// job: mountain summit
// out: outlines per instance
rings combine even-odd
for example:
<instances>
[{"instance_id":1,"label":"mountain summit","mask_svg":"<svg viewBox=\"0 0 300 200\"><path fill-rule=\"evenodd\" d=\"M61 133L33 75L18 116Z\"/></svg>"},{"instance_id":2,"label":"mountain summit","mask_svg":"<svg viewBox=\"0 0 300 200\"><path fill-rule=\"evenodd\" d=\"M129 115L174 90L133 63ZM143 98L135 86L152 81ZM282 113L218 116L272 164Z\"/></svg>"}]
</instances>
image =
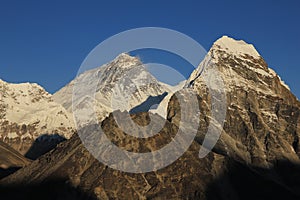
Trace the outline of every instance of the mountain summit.
<instances>
[{"instance_id":1,"label":"mountain summit","mask_svg":"<svg viewBox=\"0 0 300 200\"><path fill-rule=\"evenodd\" d=\"M93 98L93 102L96 106L96 112L98 120L102 121L106 117L114 110L131 111L132 109L148 111L150 108L152 102L147 102L148 98L158 99L165 93L171 92L170 90L166 85L161 83L147 71L142 62L136 57L131 56L125 53L122 53L110 62L94 69L86 71L80 74L72 81L53 95L55 102L56 102L62 105L70 112L76 110L79 116L87 116L81 118L79 123L88 124L93 115L89 112L89 107L85 100L88 98Z\"/></svg>"},{"instance_id":2,"label":"mountain summit","mask_svg":"<svg viewBox=\"0 0 300 200\"><path fill-rule=\"evenodd\" d=\"M260 56L256 49L255 48L252 44L249 44L242 40L236 40L230 37L226 36L223 36L220 38L214 43L212 48L217 49L219 49L231 54L231 55L238 56L249 55L255 58L259 58Z\"/></svg>"}]
</instances>

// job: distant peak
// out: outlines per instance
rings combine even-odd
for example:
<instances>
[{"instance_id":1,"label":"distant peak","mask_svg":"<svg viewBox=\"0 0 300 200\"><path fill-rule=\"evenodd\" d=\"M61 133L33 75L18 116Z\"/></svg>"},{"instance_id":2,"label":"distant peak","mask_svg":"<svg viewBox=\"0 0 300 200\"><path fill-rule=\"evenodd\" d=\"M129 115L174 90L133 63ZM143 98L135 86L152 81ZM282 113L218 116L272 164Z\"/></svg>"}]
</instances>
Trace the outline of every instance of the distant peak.
<instances>
[{"instance_id":1,"label":"distant peak","mask_svg":"<svg viewBox=\"0 0 300 200\"><path fill-rule=\"evenodd\" d=\"M139 61L139 59L137 57L131 56L127 53L122 53L118 55L114 60L119 60L134 61Z\"/></svg>"},{"instance_id":2,"label":"distant peak","mask_svg":"<svg viewBox=\"0 0 300 200\"><path fill-rule=\"evenodd\" d=\"M129 67L133 66L140 65L142 64L141 60L137 57L131 56L127 53L122 53L116 57L111 63L111 64L116 63L118 63L118 66L121 67Z\"/></svg>"},{"instance_id":3,"label":"distant peak","mask_svg":"<svg viewBox=\"0 0 300 200\"><path fill-rule=\"evenodd\" d=\"M119 54L117 57L118 58L135 58L129 55L129 54L124 52L124 53Z\"/></svg>"},{"instance_id":4,"label":"distant peak","mask_svg":"<svg viewBox=\"0 0 300 200\"><path fill-rule=\"evenodd\" d=\"M236 40L228 36L223 36L220 38L214 43L213 48L214 49L220 49L236 55L244 55L246 54L254 57L255 58L259 58L260 56L256 49L255 48L252 44L249 44L242 40Z\"/></svg>"},{"instance_id":5,"label":"distant peak","mask_svg":"<svg viewBox=\"0 0 300 200\"><path fill-rule=\"evenodd\" d=\"M23 83L15 83L7 82L1 79L0 78L0 83L4 85L6 85L10 87L17 88L38 88L44 90L45 90L42 86L36 83L25 82Z\"/></svg>"}]
</instances>

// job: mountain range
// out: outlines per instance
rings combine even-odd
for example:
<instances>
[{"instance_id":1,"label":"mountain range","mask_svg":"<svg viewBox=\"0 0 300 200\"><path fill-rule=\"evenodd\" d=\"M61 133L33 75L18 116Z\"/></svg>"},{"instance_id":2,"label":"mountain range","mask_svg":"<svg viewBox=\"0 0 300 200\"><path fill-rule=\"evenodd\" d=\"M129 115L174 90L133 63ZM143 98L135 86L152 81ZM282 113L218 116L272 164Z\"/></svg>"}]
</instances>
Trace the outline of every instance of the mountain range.
<instances>
[{"instance_id":1,"label":"mountain range","mask_svg":"<svg viewBox=\"0 0 300 200\"><path fill-rule=\"evenodd\" d=\"M185 153L177 160L167 167L151 172L134 174L115 170L101 163L86 149L76 131L82 131L90 134L95 126L94 121L89 121L90 117L85 101L89 90L96 88L96 93L92 101L96 103L96 115L105 134L117 147L133 152L150 152L158 150L173 140L181 125L182 112L179 100L169 86L158 81L141 67L143 63L137 58L123 53L109 63L89 71L84 72L52 96L36 84L12 84L0 81L1 98L0 103L0 138L5 144L0 143L0 151L6 155L0 157L0 164L2 168L16 167L21 168L0 180L0 197L6 199L52 199L263 199L300 199L300 151L299 146L300 124L300 102L291 92L288 87L273 70L269 68L266 62L253 46L243 41L224 36L214 43L204 59L185 83L178 86L178 90L188 89L197 93L197 102L200 110L199 125L195 139ZM215 123L213 117L213 108L219 112L225 107L212 107L214 100L209 93L221 90L213 83L209 89L203 74L212 69L217 70L224 83L226 113L220 137L210 153L204 158L199 158L200 147L206 148L204 141L210 123ZM133 121L142 126L148 125L151 117L166 118L164 126L155 136L147 138L137 138L130 135L120 128L113 115L113 111L122 117L129 113ZM151 80L147 87L135 89L120 87L123 74L128 74L132 83L136 84ZM113 106L110 100L115 90L134 95L125 105L122 99ZM82 119L75 125L72 113L74 106ZM33 148L32 161L24 157ZM74 87L82 80L87 87ZM160 104L157 109L152 109L150 104ZM40 151L42 144L46 144L47 148ZM139 73L129 73L136 69ZM73 93L79 94L74 98Z\"/></svg>"}]
</instances>

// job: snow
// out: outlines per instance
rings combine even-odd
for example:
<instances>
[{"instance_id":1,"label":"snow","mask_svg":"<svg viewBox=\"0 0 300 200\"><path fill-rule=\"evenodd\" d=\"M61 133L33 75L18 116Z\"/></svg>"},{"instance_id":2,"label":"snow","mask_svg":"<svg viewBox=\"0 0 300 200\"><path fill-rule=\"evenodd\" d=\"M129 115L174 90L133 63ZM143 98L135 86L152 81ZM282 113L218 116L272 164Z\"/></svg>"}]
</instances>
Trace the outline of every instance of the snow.
<instances>
[{"instance_id":1,"label":"snow","mask_svg":"<svg viewBox=\"0 0 300 200\"><path fill-rule=\"evenodd\" d=\"M90 111L89 111L87 106L79 106L85 97L94 99L92 103L96 105L96 112L99 121L103 120L108 114L114 110L126 110L128 111L146 101L149 96L153 96L154 97L162 94L167 91L173 90L168 86L157 81L147 70L142 64L140 60L125 53L118 56L112 61L97 68L82 73L67 85L63 88L53 95L56 102L64 106L69 112L73 112L72 107L73 101L76 109L76 113L81 115L79 120L77 119L81 125L77 124L79 127L88 123L94 120L90 119L95 115ZM74 88L77 96L73 96L73 90Z\"/></svg>"},{"instance_id":2,"label":"snow","mask_svg":"<svg viewBox=\"0 0 300 200\"><path fill-rule=\"evenodd\" d=\"M226 36L224 36L216 41L204 59L200 64L196 70L192 73L187 83L186 87L192 87L197 88L201 87L205 83L201 75L204 72L208 69L215 67L219 70L225 85L225 91L230 92L234 92L238 88L242 88L246 91L250 89L257 92L263 96L268 95L275 95L273 90L269 87L269 82L264 82L267 80L275 77L278 75L271 69L265 68L257 62L249 57L245 57L246 54L255 58L261 58L253 46L248 44L243 41L237 41L233 39ZM235 68L240 68L240 70L250 71L254 71L257 75L257 81L251 80L237 72ZM222 62L221 63L222 59L234 59L237 64L235 66L227 65ZM252 65L247 64L251 61ZM220 48L223 52L219 52ZM188 84L193 83L193 86ZM240 59L236 59L237 56Z\"/></svg>"},{"instance_id":3,"label":"snow","mask_svg":"<svg viewBox=\"0 0 300 200\"><path fill-rule=\"evenodd\" d=\"M241 40L236 40L227 36L223 36L214 43L213 48L219 48L223 50L224 50L230 54L233 54L237 56L243 55L247 54L246 55L254 56L252 57L259 59L261 57L252 44L247 44L245 41Z\"/></svg>"},{"instance_id":4,"label":"snow","mask_svg":"<svg viewBox=\"0 0 300 200\"><path fill-rule=\"evenodd\" d=\"M277 76L279 78L280 82L286 89L290 90L290 88L281 78L273 69L269 68L270 73L274 75L272 76Z\"/></svg>"},{"instance_id":5,"label":"snow","mask_svg":"<svg viewBox=\"0 0 300 200\"><path fill-rule=\"evenodd\" d=\"M254 59L261 59L261 57L255 49L253 45L249 44L242 40L236 40L231 38L227 36L223 36L214 43L212 47L209 51L204 59L200 64L196 70L194 70L187 82L186 87L192 87L188 84L192 83L197 87L201 87L203 80L201 80L201 75L205 68L218 67L221 73L221 75L225 84L226 90L228 92L234 91L238 88L242 88L245 90L251 89L259 94L263 96L268 95L276 96L275 92L270 87L268 79L272 79L278 77L281 84L289 90L290 90L289 86L285 84L273 69L262 66ZM255 82L235 72L234 67L244 70L254 71L257 75L257 81ZM229 65L225 65L222 62L223 59L233 59L237 64L234 66ZM248 64L250 61L251 65ZM246 69L241 69L244 67ZM222 52L218 51L221 50Z\"/></svg>"},{"instance_id":6,"label":"snow","mask_svg":"<svg viewBox=\"0 0 300 200\"><path fill-rule=\"evenodd\" d=\"M278 119L277 115L273 112L272 111L262 110L261 111L261 112L263 115L268 117L269 118L269 122L274 122L275 120L275 123Z\"/></svg>"},{"instance_id":7,"label":"snow","mask_svg":"<svg viewBox=\"0 0 300 200\"><path fill-rule=\"evenodd\" d=\"M267 77L273 77L272 74L271 74L264 70L259 68L254 68L251 70L255 71L255 72Z\"/></svg>"},{"instance_id":8,"label":"snow","mask_svg":"<svg viewBox=\"0 0 300 200\"><path fill-rule=\"evenodd\" d=\"M0 84L1 96L1 103L5 108L5 114L4 118L0 119L0 122L7 121L11 123L11 124L15 123L21 126L24 124L27 125L32 125L36 127L37 131L42 131L36 134L51 133L56 131L61 127L67 127L73 130L74 124L71 114L65 110L66 109L59 104L54 102L52 98L52 95L45 91L42 87L35 83L8 83L2 80L1 80ZM64 132L66 133L62 133L64 137L69 138L72 133ZM10 138L17 137L12 133L8 133ZM41 128L47 126L46 130Z\"/></svg>"},{"instance_id":9,"label":"snow","mask_svg":"<svg viewBox=\"0 0 300 200\"><path fill-rule=\"evenodd\" d=\"M12 123L31 125L36 123L40 134L49 132L52 133L62 127L67 127L71 129L75 129L74 121L72 113L72 105L74 100L81 121L79 121L82 125L90 123L94 113L90 113L90 108L85 102L86 98L90 98L96 108L96 114L99 120L103 119L111 112L117 108L128 111L144 102L150 96L157 96L167 92L168 94L159 104L151 107L150 112L159 114L166 119L168 103L173 94L184 87L189 87L192 81L196 81L196 87L200 87L201 83L200 76L204 69L208 67L212 67L217 64L220 58L225 59L229 57L235 59L231 55L238 57L241 62L237 67L245 66L246 70L251 70L260 75L258 82L254 82L242 76L235 71L232 66L222 66L221 72L227 92L232 92L238 88L242 88L246 91L250 89L262 95L262 99L265 95L274 95L274 93L267 83L264 83L264 78L271 78L278 77L283 86L290 90L288 86L284 83L274 70L264 68L256 65L250 66L246 62L256 62L252 59L248 59L245 55L249 56L256 59L260 59L261 57L252 44L248 44L242 40L236 40L227 36L223 36L215 42L207 55L196 70L194 70L187 82L182 82L175 86L171 86L167 84L158 81L145 70L136 67L142 65L140 60L125 53L121 54L112 61L100 67L84 72L52 96L36 83L25 83L17 84L7 83L0 79L0 104L4 105L5 109L5 117L0 122L7 120ZM129 101L122 99L116 99L113 106L111 100L115 92L122 96L130 95ZM74 85L79 81L83 83L81 87L76 87L76 92L80 98L73 98L73 91ZM34 138L38 137L27 132L20 137L23 138ZM12 138L19 137L14 131L5 136ZM276 116L266 111L264 114L270 117L270 120L274 120ZM96 88L95 95L90 96L90 91ZM142 89L135 86L144 84L147 84ZM129 80L122 79L124 75L130 76ZM69 138L71 133L64 133L64 137ZM217 50L221 50L226 52L219 55ZM219 89L219 85L212 85L215 89ZM136 88L134 95L131 95L134 88ZM149 83L154 84L149 87ZM235 108L228 107L230 110Z\"/></svg>"},{"instance_id":10,"label":"snow","mask_svg":"<svg viewBox=\"0 0 300 200\"><path fill-rule=\"evenodd\" d=\"M8 138L13 139L18 137L17 133L15 132L9 132L7 135Z\"/></svg>"},{"instance_id":11,"label":"snow","mask_svg":"<svg viewBox=\"0 0 300 200\"><path fill-rule=\"evenodd\" d=\"M160 82L161 85L165 86L168 90L168 95L161 101L159 105L153 106L153 108L149 110L150 112L155 114L155 113L160 115L161 116L165 119L167 118L167 112L168 104L170 100L174 93L178 91L184 87L186 83L186 81L183 81L178 84L179 85L172 86L165 83Z\"/></svg>"},{"instance_id":12,"label":"snow","mask_svg":"<svg viewBox=\"0 0 300 200\"><path fill-rule=\"evenodd\" d=\"M278 76L278 77L280 81L280 82L284 87L290 91L290 87L283 81L279 75Z\"/></svg>"},{"instance_id":13,"label":"snow","mask_svg":"<svg viewBox=\"0 0 300 200\"><path fill-rule=\"evenodd\" d=\"M176 93L174 92L178 91L184 87L186 83L186 80L179 82L178 84L173 86L162 82L158 82L170 91L172 91L172 93Z\"/></svg>"}]
</instances>

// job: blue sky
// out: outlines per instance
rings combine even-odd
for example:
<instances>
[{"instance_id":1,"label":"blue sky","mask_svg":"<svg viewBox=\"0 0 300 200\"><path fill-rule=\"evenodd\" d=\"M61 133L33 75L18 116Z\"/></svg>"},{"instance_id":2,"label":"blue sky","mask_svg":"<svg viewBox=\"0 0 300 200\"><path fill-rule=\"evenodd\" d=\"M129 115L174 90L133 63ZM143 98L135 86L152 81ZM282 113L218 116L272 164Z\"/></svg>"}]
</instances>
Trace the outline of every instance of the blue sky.
<instances>
[{"instance_id":1,"label":"blue sky","mask_svg":"<svg viewBox=\"0 0 300 200\"><path fill-rule=\"evenodd\" d=\"M300 1L229 1L158 1L154 0L148 1L29 1L0 0L0 78L10 82L36 82L45 87L47 91L53 93L74 78L83 60L94 47L107 38L122 31L134 28L152 26L170 28L186 34L201 43L207 51L214 41L223 35L228 35L237 39L242 39L254 45L267 62L282 78L291 88L296 95L300 97L299 59L300 35Z\"/></svg>"}]
</instances>

